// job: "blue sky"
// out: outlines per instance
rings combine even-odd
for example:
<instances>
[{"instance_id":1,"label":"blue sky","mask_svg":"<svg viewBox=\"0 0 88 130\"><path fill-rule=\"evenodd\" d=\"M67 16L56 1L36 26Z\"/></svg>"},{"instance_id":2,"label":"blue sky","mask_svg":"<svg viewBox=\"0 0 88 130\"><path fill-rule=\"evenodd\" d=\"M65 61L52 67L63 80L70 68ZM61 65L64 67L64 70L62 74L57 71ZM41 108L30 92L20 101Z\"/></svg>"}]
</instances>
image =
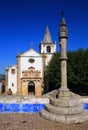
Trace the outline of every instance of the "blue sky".
<instances>
[{"instance_id":1,"label":"blue sky","mask_svg":"<svg viewBox=\"0 0 88 130\"><path fill-rule=\"evenodd\" d=\"M64 13L69 33L68 43L67 50L77 50L80 48L84 48L84 49L88 48L88 0L0 0L0 73L5 73L5 70L6 66L11 66L15 64L16 64L16 56L19 50L22 53L30 49L30 44L33 43L33 47L38 53L39 49L39 45L41 40L43 40L44 34L47 23L52 37L52 40L57 42L57 51L59 51L58 36L58 31L61 19L61 15L60 14L61 10L64 10Z\"/></svg>"}]
</instances>

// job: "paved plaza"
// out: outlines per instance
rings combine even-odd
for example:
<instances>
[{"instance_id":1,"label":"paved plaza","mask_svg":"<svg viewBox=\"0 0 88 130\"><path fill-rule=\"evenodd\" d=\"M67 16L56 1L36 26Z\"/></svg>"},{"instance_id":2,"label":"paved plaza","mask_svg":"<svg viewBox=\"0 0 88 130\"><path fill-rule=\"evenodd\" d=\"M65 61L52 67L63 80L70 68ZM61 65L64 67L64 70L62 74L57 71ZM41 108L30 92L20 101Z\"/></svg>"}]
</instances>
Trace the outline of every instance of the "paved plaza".
<instances>
[{"instance_id":1,"label":"paved plaza","mask_svg":"<svg viewBox=\"0 0 88 130\"><path fill-rule=\"evenodd\" d=\"M2 113L4 114L0 114L0 130L88 130L88 121L86 122L81 123L79 124L65 125L57 123L52 122L44 119L42 118L41 117L38 113L36 114L32 114L28 113L30 114L26 113L28 114L22 113Z\"/></svg>"}]
</instances>

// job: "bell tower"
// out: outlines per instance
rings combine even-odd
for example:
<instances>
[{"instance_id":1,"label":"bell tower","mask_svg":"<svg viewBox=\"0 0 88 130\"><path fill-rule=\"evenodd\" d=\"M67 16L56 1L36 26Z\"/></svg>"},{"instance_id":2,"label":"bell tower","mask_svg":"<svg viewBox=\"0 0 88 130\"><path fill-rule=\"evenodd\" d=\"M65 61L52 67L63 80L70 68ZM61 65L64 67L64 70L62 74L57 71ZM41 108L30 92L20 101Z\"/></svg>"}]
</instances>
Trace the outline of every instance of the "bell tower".
<instances>
[{"instance_id":1,"label":"bell tower","mask_svg":"<svg viewBox=\"0 0 88 130\"><path fill-rule=\"evenodd\" d=\"M40 51L41 55L45 56L45 65L47 65L50 60L52 56L52 54L56 52L56 43L52 41L52 40L48 26L46 26L46 28L44 38L42 42L41 40L40 47Z\"/></svg>"}]
</instances>

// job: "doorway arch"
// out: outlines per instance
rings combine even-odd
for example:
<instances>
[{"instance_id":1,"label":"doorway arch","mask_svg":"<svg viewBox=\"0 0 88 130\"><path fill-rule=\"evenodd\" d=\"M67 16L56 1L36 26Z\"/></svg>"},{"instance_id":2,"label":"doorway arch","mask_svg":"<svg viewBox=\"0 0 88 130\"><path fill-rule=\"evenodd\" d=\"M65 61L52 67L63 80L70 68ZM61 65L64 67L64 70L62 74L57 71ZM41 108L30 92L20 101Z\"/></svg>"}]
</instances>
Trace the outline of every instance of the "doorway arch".
<instances>
[{"instance_id":1,"label":"doorway arch","mask_svg":"<svg viewBox=\"0 0 88 130\"><path fill-rule=\"evenodd\" d=\"M35 83L32 81L31 80L28 84L28 94L31 95L35 95Z\"/></svg>"}]
</instances>

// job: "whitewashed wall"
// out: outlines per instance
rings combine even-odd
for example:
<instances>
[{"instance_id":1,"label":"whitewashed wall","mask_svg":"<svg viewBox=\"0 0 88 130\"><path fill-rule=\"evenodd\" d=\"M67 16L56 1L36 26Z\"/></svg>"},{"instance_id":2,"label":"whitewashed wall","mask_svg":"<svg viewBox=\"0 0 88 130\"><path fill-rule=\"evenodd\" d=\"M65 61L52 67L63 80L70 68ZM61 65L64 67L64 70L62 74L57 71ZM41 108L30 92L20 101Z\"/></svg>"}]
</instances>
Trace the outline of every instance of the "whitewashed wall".
<instances>
[{"instance_id":1,"label":"whitewashed wall","mask_svg":"<svg viewBox=\"0 0 88 130\"><path fill-rule=\"evenodd\" d=\"M49 44L51 43L47 44L43 44L42 42L41 47L41 53L44 53L42 52L47 53L47 46L50 46L51 48L51 53L57 52L56 51L56 44Z\"/></svg>"},{"instance_id":2,"label":"whitewashed wall","mask_svg":"<svg viewBox=\"0 0 88 130\"><path fill-rule=\"evenodd\" d=\"M42 56L38 53L32 49L30 49L30 50L21 55L21 69L20 67L21 71L21 78L22 76L22 72L26 70L28 70L29 67L34 67L36 71L37 70L41 72L41 78L42 76ZM13 65L15 66L9 67L8 76L8 89L11 88L13 94L16 94L17 92L17 65ZM30 63L29 60L30 59L34 59L35 62L34 63ZM15 74L12 74L11 71L13 69L15 69ZM15 86L12 86L12 82L14 85Z\"/></svg>"},{"instance_id":3,"label":"whitewashed wall","mask_svg":"<svg viewBox=\"0 0 88 130\"><path fill-rule=\"evenodd\" d=\"M26 70L28 70L29 66L30 68L31 66L35 68L35 70L41 71L41 77L42 75L42 58L40 54L36 52L32 49L27 52L21 55L21 78L22 76L22 72ZM34 59L34 63L30 63L29 60L30 59Z\"/></svg>"},{"instance_id":4,"label":"whitewashed wall","mask_svg":"<svg viewBox=\"0 0 88 130\"><path fill-rule=\"evenodd\" d=\"M8 73L8 89L11 88L13 94L16 94L17 92L17 65L13 65L15 66L10 67ZM15 69L15 74L11 74L11 69ZM15 86L12 86L12 82L14 85Z\"/></svg>"},{"instance_id":5,"label":"whitewashed wall","mask_svg":"<svg viewBox=\"0 0 88 130\"><path fill-rule=\"evenodd\" d=\"M45 54L46 58L45 59L45 65L49 65L48 64L50 61L53 55L54 54Z\"/></svg>"}]
</instances>

